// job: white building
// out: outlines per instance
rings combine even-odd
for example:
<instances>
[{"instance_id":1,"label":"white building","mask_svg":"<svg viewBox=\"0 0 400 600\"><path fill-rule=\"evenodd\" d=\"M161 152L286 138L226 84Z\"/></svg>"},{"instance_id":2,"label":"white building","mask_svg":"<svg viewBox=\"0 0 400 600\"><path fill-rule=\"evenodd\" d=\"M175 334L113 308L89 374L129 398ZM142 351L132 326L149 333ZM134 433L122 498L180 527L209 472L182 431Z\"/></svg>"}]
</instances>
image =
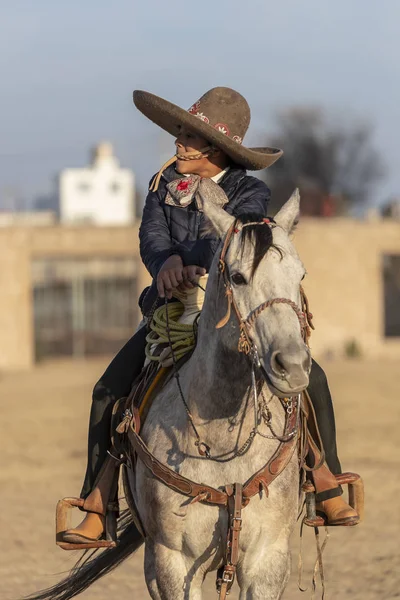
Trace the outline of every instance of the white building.
<instances>
[{"instance_id":1,"label":"white building","mask_svg":"<svg viewBox=\"0 0 400 600\"><path fill-rule=\"evenodd\" d=\"M96 146L93 157L92 165L86 168L78 169L66 169L60 174L59 185L60 211L60 223L81 223L105 226L112 225L128 225L133 223L135 219L134 174L129 170L120 168L117 160L113 154L113 149L111 144L104 142Z\"/></svg>"}]
</instances>

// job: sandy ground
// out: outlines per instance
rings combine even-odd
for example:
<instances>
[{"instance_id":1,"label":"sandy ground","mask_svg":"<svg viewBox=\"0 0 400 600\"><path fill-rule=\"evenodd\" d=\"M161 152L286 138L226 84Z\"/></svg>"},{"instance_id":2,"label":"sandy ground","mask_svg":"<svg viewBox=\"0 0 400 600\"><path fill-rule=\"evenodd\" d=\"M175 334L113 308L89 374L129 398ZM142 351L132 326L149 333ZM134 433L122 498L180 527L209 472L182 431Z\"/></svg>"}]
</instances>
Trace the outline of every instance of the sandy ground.
<instances>
[{"instance_id":1,"label":"sandy ground","mask_svg":"<svg viewBox=\"0 0 400 600\"><path fill-rule=\"evenodd\" d=\"M61 362L41 365L30 373L4 374L0 377L0 446L1 451L0 514L0 600L14 599L55 583L74 561L74 555L56 547L54 541L54 514L57 500L65 495L78 495L85 464L86 433L91 387L107 363L106 359L83 362ZM332 530L325 557L327 599L377 600L400 598L399 473L399 365L395 363L337 362L325 365L334 395L338 425L340 455L344 469L362 473L366 488L366 521L354 529L341 528ZM136 599L148 598L142 571L143 554L138 552L115 572L99 582L81 596L87 600ZM298 532L293 537L293 572L284 599L309 598L311 593L301 594L296 586L296 572ZM312 531L307 529L304 543L307 581L315 552ZM205 585L204 599L215 598L213 577Z\"/></svg>"}]
</instances>

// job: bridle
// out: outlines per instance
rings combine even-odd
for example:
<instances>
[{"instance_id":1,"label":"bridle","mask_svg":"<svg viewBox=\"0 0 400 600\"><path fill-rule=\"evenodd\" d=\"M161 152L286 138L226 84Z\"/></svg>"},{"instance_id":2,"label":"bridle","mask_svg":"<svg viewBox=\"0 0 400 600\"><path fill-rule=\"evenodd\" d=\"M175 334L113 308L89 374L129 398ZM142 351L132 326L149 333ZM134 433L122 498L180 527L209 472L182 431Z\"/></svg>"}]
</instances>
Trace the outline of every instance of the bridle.
<instances>
[{"instance_id":1,"label":"bridle","mask_svg":"<svg viewBox=\"0 0 400 600\"><path fill-rule=\"evenodd\" d=\"M262 303L254 309L244 319L242 316L234 296L229 269L226 260L226 256L234 235L239 233L245 227L257 225L263 226L267 226L272 229L277 226L273 219L269 218L265 218L260 221L242 224L236 219L227 232L222 248L218 265L220 274L222 275L225 289L225 294L228 304L227 311L224 317L217 323L216 328L219 329L225 326L230 319L232 306L236 315L240 329L240 334L238 344L238 351L255 358L259 364L257 348L252 338L249 330L253 327L258 316L266 309L276 304L286 304L292 308L298 319L302 334L303 339L307 345L311 331L314 327L312 321L313 316L309 311L307 298L301 285L300 288L301 308L293 301L287 298L279 297L268 300Z\"/></svg>"}]
</instances>

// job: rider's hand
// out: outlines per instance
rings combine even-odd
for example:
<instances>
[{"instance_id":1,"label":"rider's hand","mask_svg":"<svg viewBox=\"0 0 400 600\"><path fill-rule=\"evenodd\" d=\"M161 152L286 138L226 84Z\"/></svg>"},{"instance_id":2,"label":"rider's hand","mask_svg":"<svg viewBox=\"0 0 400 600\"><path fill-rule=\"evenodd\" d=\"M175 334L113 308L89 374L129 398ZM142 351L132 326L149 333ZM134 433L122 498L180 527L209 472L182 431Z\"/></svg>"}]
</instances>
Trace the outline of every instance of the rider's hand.
<instances>
[{"instance_id":1,"label":"rider's hand","mask_svg":"<svg viewBox=\"0 0 400 600\"><path fill-rule=\"evenodd\" d=\"M172 290L178 287L183 281L183 263L181 257L178 255L172 255L165 261L160 270L157 277L157 285L158 293L161 298L167 297L169 300L172 296Z\"/></svg>"},{"instance_id":2,"label":"rider's hand","mask_svg":"<svg viewBox=\"0 0 400 600\"><path fill-rule=\"evenodd\" d=\"M187 289L191 289L195 286L197 282L199 277L206 274L206 269L195 265L191 265L183 268L182 275L183 273L183 282L179 285L178 289L181 291L185 291Z\"/></svg>"}]
</instances>

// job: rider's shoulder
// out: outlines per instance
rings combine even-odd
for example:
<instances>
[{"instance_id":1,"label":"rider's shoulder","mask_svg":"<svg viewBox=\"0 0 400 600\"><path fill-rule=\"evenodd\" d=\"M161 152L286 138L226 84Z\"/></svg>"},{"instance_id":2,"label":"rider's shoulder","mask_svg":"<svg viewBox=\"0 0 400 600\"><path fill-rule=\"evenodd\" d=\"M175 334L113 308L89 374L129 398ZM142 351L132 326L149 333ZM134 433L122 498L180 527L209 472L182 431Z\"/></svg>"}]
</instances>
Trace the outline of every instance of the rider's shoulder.
<instances>
[{"instance_id":1,"label":"rider's shoulder","mask_svg":"<svg viewBox=\"0 0 400 600\"><path fill-rule=\"evenodd\" d=\"M254 176L250 175L246 173L240 182L240 188L242 192L250 193L254 193L261 194L269 196L270 194L270 190L266 183L260 179Z\"/></svg>"}]
</instances>

